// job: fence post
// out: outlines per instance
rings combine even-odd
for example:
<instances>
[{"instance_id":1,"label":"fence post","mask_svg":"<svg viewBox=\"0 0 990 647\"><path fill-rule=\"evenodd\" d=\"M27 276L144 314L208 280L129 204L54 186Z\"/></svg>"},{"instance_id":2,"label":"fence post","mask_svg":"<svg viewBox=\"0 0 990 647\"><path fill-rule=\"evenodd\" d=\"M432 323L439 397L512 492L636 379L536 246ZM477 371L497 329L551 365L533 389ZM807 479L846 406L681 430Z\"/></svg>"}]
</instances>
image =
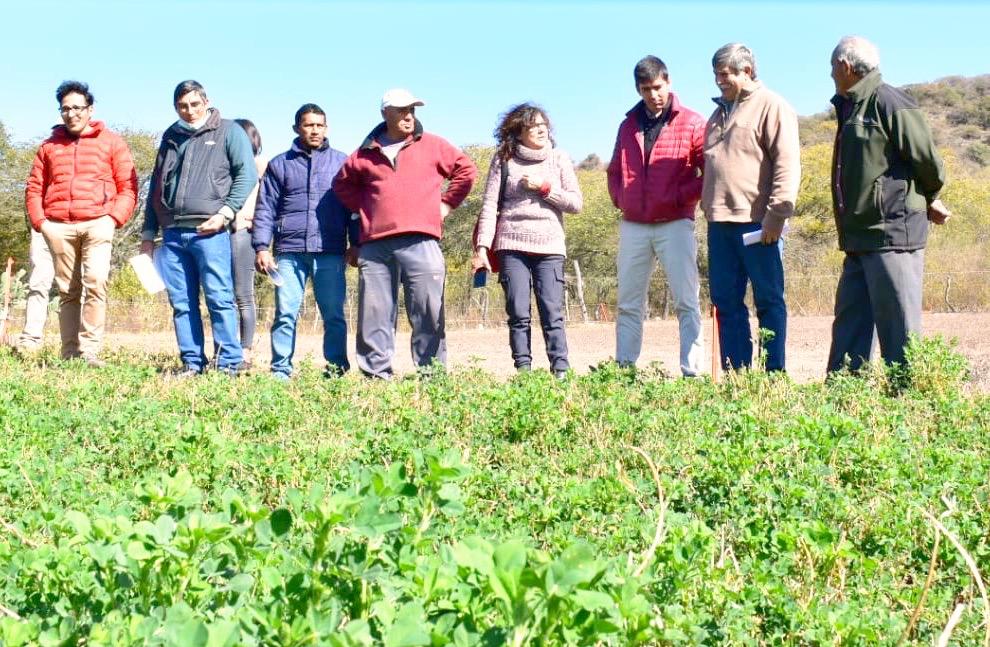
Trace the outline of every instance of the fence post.
<instances>
[{"instance_id":1,"label":"fence post","mask_svg":"<svg viewBox=\"0 0 990 647\"><path fill-rule=\"evenodd\" d=\"M5 343L7 324L9 315L11 296L12 270L14 263L13 258L8 257L6 264L6 269L4 275L4 291L2 307L0 310L0 343Z\"/></svg>"},{"instance_id":2,"label":"fence post","mask_svg":"<svg viewBox=\"0 0 990 647\"><path fill-rule=\"evenodd\" d=\"M584 296L584 291L583 280L579 263L577 259L573 259L573 264L575 272L577 285L577 294L580 306L581 307L582 319L584 323L588 323L589 319Z\"/></svg>"},{"instance_id":3,"label":"fence post","mask_svg":"<svg viewBox=\"0 0 990 647\"><path fill-rule=\"evenodd\" d=\"M945 284L943 297L945 305L949 311L953 313L957 312L957 308L950 303L949 296L951 287L952 279L952 274L946 274Z\"/></svg>"}]
</instances>

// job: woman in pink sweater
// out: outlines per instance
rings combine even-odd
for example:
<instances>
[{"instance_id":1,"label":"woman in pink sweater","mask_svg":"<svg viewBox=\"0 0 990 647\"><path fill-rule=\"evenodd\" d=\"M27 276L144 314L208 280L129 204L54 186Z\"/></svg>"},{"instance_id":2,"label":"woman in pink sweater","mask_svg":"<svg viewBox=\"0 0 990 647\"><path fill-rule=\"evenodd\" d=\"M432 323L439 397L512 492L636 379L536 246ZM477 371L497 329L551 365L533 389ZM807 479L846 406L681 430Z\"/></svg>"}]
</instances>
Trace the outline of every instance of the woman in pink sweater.
<instances>
[{"instance_id":1,"label":"woman in pink sweater","mask_svg":"<svg viewBox=\"0 0 990 647\"><path fill-rule=\"evenodd\" d=\"M582 207L582 196L572 163L566 153L555 148L549 119L542 108L524 102L505 114L494 133L497 147L490 169L477 229L478 233L472 266L475 271L492 270L488 257L489 250L495 252L500 266L500 282L504 290L510 335L510 347L517 371L526 371L531 369L531 290L535 295L551 370L559 378L564 377L569 367L563 313L565 240L562 213L578 213Z\"/></svg>"}]
</instances>

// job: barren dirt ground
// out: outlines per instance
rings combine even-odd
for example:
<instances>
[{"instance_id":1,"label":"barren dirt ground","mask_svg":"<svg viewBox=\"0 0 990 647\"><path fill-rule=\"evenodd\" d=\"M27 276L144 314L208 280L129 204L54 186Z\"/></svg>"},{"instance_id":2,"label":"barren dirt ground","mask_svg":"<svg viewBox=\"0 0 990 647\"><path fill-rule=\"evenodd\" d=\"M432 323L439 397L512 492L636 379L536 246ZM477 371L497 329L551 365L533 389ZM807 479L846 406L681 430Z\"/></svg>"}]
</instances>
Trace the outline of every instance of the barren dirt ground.
<instances>
[{"instance_id":1,"label":"barren dirt ground","mask_svg":"<svg viewBox=\"0 0 990 647\"><path fill-rule=\"evenodd\" d=\"M981 390L990 391L990 345L985 334L990 327L990 313L925 314L923 324L926 335L940 335L958 342L957 348L970 361L974 382ZM476 366L501 376L510 376L514 371L508 347L508 333L505 327L483 329L448 329L448 367ZM793 317L788 321L787 368L792 378L800 382L819 380L823 378L830 338L831 316ZM590 367L614 355L614 324L610 323L570 324L567 331L571 366L578 373L587 373ZM644 347L639 361L640 367L657 360L671 375L678 375L678 330L676 320L647 320L644 330ZM170 327L160 332L139 334L119 332L108 334L107 347L123 346L156 351L175 349L174 337ZM308 355L320 364L320 338L310 333L308 325L297 341L296 361ZM409 351L409 333L397 334L394 367L399 374L413 369ZM539 327L535 325L533 333L533 368L546 368L548 364ZM267 330L260 330L255 359L256 370L263 370L270 360ZM711 320L703 319L706 354L711 352ZM353 367L354 340L352 330L348 339ZM706 370L710 364L710 354L706 362Z\"/></svg>"}]
</instances>

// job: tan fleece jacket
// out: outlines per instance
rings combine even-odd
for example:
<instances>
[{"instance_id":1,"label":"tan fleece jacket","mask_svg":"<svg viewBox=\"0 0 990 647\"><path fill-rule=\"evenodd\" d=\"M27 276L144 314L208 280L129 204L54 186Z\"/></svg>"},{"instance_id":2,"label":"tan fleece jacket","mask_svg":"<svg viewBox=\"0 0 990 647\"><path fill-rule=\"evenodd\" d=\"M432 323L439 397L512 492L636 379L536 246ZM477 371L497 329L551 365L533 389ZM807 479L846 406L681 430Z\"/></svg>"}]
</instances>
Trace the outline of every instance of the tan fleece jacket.
<instances>
[{"instance_id":1,"label":"tan fleece jacket","mask_svg":"<svg viewBox=\"0 0 990 647\"><path fill-rule=\"evenodd\" d=\"M703 179L702 208L708 220L718 222L762 222L764 218L775 219L780 224L793 214L800 181L800 147L796 112L780 96L768 90L757 80L751 88L741 91L732 112L720 104L707 122L704 149L705 167Z\"/></svg>"}]
</instances>

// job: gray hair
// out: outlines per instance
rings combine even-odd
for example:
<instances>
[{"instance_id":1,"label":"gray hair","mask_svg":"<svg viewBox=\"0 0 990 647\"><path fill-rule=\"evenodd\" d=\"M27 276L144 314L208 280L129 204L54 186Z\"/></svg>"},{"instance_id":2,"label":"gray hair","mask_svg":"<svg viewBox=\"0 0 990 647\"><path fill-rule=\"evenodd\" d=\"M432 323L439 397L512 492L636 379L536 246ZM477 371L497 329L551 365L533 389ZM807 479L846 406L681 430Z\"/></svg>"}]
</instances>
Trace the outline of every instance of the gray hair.
<instances>
[{"instance_id":1,"label":"gray hair","mask_svg":"<svg viewBox=\"0 0 990 647\"><path fill-rule=\"evenodd\" d=\"M846 36L839 41L832 54L832 60L845 62L849 64L855 74L859 76L864 76L879 67L879 53L877 47L869 41L859 36Z\"/></svg>"},{"instance_id":2,"label":"gray hair","mask_svg":"<svg viewBox=\"0 0 990 647\"><path fill-rule=\"evenodd\" d=\"M727 67L737 74L741 72L745 66L749 66L751 70L751 78L755 80L757 77L757 71L755 58L752 52L748 47L741 43L729 43L719 48L712 57L712 66L714 70L721 67Z\"/></svg>"}]
</instances>

